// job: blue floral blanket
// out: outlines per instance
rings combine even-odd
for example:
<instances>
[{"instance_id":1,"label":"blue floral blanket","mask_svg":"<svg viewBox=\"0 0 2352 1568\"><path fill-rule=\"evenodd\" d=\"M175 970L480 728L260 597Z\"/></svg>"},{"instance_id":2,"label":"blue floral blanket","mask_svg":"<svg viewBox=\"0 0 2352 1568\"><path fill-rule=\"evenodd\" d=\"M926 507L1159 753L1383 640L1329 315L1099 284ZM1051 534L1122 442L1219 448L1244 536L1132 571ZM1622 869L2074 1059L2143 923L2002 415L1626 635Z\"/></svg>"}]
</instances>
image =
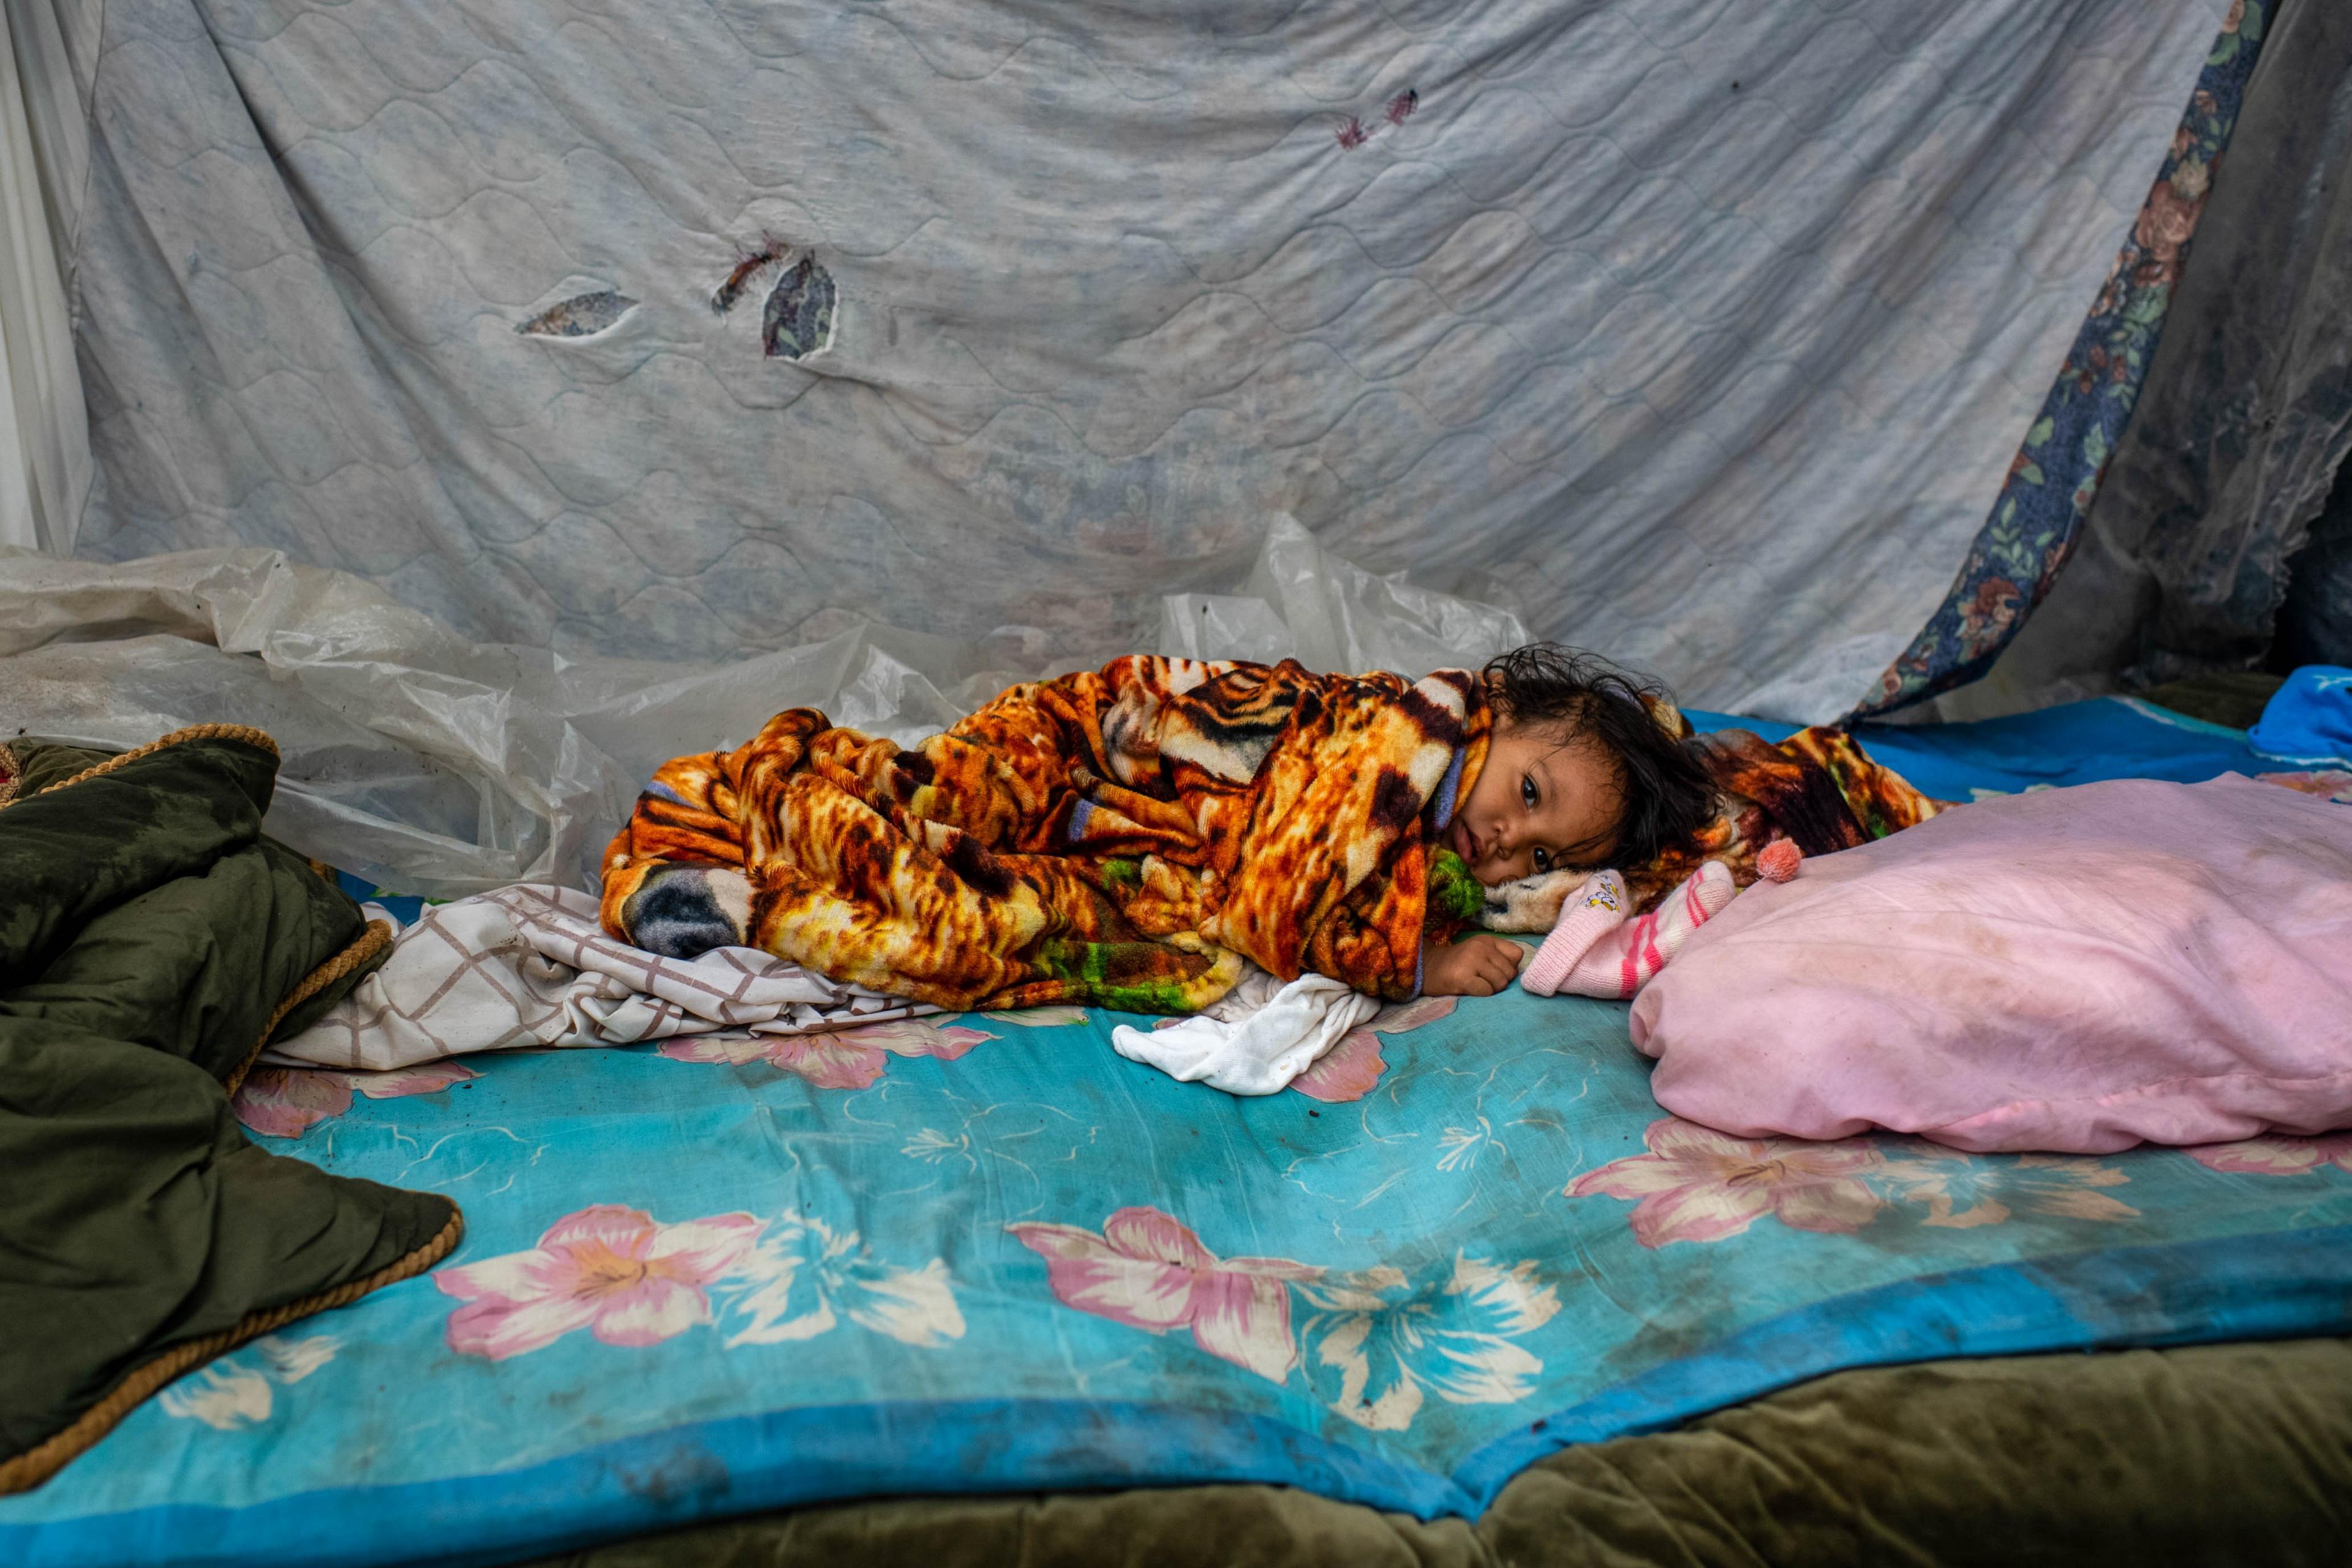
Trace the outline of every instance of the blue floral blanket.
<instances>
[{"instance_id":1,"label":"blue floral blanket","mask_svg":"<svg viewBox=\"0 0 2352 1568\"><path fill-rule=\"evenodd\" d=\"M467 1239L439 1270L258 1342L171 1387L45 1488L0 1502L0 1560L13 1563L485 1562L718 1514L844 1496L1261 1479L1417 1514L1477 1513L1512 1473L1553 1447L1645 1429L1842 1366L1926 1357L2352 1330L2352 1134L2095 1157L1976 1157L1896 1137L1821 1144L1731 1138L1660 1115L1618 1005L1512 995L1391 1006L1282 1096L1241 1101L1122 1060L1108 1041L1116 1016L1068 1008L900 1021L839 1035L499 1057L392 1075L295 1074L240 1106L255 1129L328 1169L449 1194L466 1206Z\"/></svg>"}]
</instances>

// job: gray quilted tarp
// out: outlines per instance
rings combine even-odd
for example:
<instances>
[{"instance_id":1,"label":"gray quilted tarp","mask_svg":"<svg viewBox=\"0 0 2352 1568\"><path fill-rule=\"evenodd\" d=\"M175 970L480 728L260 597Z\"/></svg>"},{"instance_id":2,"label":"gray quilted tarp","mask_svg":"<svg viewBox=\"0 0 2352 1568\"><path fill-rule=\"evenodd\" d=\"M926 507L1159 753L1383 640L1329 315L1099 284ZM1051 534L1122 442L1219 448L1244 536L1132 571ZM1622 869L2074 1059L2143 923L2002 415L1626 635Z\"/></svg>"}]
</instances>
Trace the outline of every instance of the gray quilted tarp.
<instances>
[{"instance_id":1,"label":"gray quilted tarp","mask_svg":"<svg viewBox=\"0 0 2352 1568\"><path fill-rule=\"evenodd\" d=\"M44 151L80 181L58 198L97 475L76 550L97 562L238 545L357 574L474 642L709 664L820 642L867 620L956 639L971 670L1080 664L1160 640L1165 595L1208 595L1188 629L1217 628L1283 514L1344 561L1514 611L1526 625L1657 670L1702 705L1818 720L1850 707L1940 599L2156 169L2229 0L1444 0L1119 5L1058 0L5 0L18 35L61 41L35 125L79 123L88 146ZM772 239L782 252L724 315L710 301L740 256Z\"/></svg>"}]
</instances>

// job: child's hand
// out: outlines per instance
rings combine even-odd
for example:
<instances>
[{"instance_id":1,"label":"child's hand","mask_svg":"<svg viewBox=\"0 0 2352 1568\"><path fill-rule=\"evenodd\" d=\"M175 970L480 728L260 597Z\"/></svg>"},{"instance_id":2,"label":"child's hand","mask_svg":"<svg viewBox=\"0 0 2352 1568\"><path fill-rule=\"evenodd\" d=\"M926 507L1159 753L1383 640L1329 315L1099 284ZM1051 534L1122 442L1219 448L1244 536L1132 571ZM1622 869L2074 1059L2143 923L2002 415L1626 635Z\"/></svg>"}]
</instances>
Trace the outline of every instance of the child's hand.
<instances>
[{"instance_id":1,"label":"child's hand","mask_svg":"<svg viewBox=\"0 0 2352 1568\"><path fill-rule=\"evenodd\" d=\"M1509 986L1517 975L1525 952L1519 944L1496 935L1482 932L1469 935L1448 947L1432 949L1424 957L1422 994L1428 996L1493 994Z\"/></svg>"}]
</instances>

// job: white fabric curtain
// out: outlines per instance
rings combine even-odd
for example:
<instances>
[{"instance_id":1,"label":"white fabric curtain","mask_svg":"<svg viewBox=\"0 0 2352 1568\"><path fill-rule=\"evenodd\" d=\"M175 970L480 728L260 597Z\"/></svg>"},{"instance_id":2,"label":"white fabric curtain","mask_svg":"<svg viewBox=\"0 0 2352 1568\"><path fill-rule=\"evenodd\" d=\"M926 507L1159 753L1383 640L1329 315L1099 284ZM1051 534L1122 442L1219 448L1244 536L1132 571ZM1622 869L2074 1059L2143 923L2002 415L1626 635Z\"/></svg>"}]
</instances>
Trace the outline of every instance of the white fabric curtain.
<instances>
[{"instance_id":1,"label":"white fabric curtain","mask_svg":"<svg viewBox=\"0 0 2352 1568\"><path fill-rule=\"evenodd\" d=\"M6 46L7 68L0 70L0 542L69 553L92 479L87 411L74 349L68 289L81 174L87 169L87 133L63 32L47 0L12 0L0 9L0 42Z\"/></svg>"}]
</instances>

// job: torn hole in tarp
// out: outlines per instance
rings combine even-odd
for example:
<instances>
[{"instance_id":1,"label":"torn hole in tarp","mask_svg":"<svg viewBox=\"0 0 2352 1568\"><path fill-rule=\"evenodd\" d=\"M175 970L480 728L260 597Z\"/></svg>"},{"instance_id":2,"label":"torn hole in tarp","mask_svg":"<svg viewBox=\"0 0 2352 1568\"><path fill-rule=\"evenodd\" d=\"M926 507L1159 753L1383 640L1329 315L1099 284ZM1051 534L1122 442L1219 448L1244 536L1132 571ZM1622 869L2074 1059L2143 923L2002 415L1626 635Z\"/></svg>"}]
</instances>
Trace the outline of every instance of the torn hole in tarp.
<instances>
[{"instance_id":1,"label":"torn hole in tarp","mask_svg":"<svg viewBox=\"0 0 2352 1568\"><path fill-rule=\"evenodd\" d=\"M794 247L771 234L763 234L758 246L742 247L733 267L713 292L710 302L714 313L725 316L747 295L757 279L772 267L782 270L767 296L762 310L761 339L764 356L798 361L830 347L838 290L830 271L805 251L793 262Z\"/></svg>"},{"instance_id":2,"label":"torn hole in tarp","mask_svg":"<svg viewBox=\"0 0 2352 1568\"><path fill-rule=\"evenodd\" d=\"M762 339L765 356L798 360L831 346L837 291L832 275L812 257L803 256L796 264L785 269L767 299L762 316Z\"/></svg>"},{"instance_id":3,"label":"torn hole in tarp","mask_svg":"<svg viewBox=\"0 0 2352 1568\"><path fill-rule=\"evenodd\" d=\"M581 338L593 335L614 326L638 301L612 289L579 294L560 301L518 325L516 331L522 335L560 338Z\"/></svg>"}]
</instances>

